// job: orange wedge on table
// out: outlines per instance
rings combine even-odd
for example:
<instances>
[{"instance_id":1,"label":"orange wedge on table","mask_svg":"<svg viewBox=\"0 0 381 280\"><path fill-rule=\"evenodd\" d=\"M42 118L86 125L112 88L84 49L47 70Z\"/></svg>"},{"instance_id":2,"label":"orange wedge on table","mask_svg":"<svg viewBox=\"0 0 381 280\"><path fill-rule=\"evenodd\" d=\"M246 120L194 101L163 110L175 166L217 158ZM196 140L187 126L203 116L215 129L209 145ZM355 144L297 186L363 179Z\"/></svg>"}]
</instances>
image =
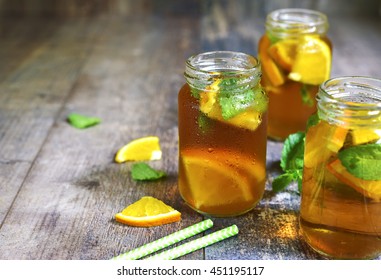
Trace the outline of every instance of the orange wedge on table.
<instances>
[{"instance_id":1,"label":"orange wedge on table","mask_svg":"<svg viewBox=\"0 0 381 280\"><path fill-rule=\"evenodd\" d=\"M155 136L148 136L133 140L118 150L115 156L115 162L120 163L127 161L135 161L152 160L156 160L161 159L162 153L159 142L159 138Z\"/></svg>"},{"instance_id":2,"label":"orange wedge on table","mask_svg":"<svg viewBox=\"0 0 381 280\"><path fill-rule=\"evenodd\" d=\"M157 226L174 222L180 221L181 217L181 213L170 206L166 204L162 201L153 197L149 196L144 196L139 200L125 208L122 212L116 214L115 217L116 221L129 225L133 226L142 227L146 227Z\"/></svg>"}]
</instances>

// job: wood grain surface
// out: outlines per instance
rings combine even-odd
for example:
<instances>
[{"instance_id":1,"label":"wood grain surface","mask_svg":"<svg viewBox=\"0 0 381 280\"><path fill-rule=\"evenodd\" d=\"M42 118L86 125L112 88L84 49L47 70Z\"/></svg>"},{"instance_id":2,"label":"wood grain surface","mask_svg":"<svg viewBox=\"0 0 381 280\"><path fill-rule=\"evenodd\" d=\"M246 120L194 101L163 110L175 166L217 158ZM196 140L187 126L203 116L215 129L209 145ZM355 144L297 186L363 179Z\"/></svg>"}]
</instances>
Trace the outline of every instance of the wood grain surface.
<instances>
[{"instance_id":1,"label":"wood grain surface","mask_svg":"<svg viewBox=\"0 0 381 280\"><path fill-rule=\"evenodd\" d=\"M243 9L228 9L220 3L207 5L201 4L188 13L179 5L179 13L171 13L162 8L157 11L149 5L150 12L132 13L128 15L83 17L61 19L36 17L18 18L2 18L0 28L0 259L107 259L205 219L187 207L180 198L177 187L177 143L177 93L183 83L184 61L192 54L212 50L230 50L247 52L256 55L258 40L264 31L264 17L254 17ZM302 241L298 231L299 196L294 185L284 192L276 194L271 191L271 181L280 172L279 161L283 143L268 140L267 161L268 178L264 198L254 210L247 214L233 218L215 218L212 232L235 223L241 229L238 236L182 257L189 259L322 259ZM368 75L381 78L381 19L377 17L337 17L332 18L329 34L334 46L333 76L344 75ZM169 174L167 178L154 182L135 182L130 177L130 163L118 164L113 162L115 152L122 146L133 139L148 135L159 135L163 152L163 159L151 163L153 167L164 170ZM151 228L136 228L117 223L113 220L113 215L144 195L151 195L171 205L182 213L182 222ZM71 127L65 119L72 112L98 117L102 119L101 125L82 130Z\"/></svg>"}]
</instances>

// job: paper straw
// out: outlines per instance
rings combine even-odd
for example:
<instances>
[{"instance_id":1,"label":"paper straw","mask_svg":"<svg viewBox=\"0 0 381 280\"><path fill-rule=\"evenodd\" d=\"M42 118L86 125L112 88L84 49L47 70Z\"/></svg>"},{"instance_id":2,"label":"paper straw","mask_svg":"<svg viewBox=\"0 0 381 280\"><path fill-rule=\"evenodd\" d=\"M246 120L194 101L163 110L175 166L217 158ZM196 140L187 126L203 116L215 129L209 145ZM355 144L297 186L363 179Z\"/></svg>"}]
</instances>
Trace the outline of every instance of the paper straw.
<instances>
[{"instance_id":1,"label":"paper straw","mask_svg":"<svg viewBox=\"0 0 381 280\"><path fill-rule=\"evenodd\" d=\"M135 249L112 258L112 260L136 260L171 245L202 232L212 227L214 223L209 219L203 221L171 234L152 242L142 246Z\"/></svg>"},{"instance_id":2,"label":"paper straw","mask_svg":"<svg viewBox=\"0 0 381 280\"><path fill-rule=\"evenodd\" d=\"M172 260L184 255L188 254L199 249L203 248L238 234L238 228L235 224L231 226L223 229L205 236L194 240L174 248L155 255L145 259L146 260Z\"/></svg>"}]
</instances>

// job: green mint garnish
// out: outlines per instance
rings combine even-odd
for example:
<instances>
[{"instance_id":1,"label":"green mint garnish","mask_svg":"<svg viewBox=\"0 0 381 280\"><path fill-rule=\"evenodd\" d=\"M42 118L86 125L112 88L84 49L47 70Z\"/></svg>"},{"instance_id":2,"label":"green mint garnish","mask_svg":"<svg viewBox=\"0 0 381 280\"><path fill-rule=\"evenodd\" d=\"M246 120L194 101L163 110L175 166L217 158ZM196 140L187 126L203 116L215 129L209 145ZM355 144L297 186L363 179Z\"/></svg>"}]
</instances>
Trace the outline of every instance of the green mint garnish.
<instances>
[{"instance_id":1,"label":"green mint garnish","mask_svg":"<svg viewBox=\"0 0 381 280\"><path fill-rule=\"evenodd\" d=\"M306 125L307 129L306 127L307 130L311 127L319 123L320 120L318 114L314 114L310 116L307 121L307 127Z\"/></svg>"},{"instance_id":2,"label":"green mint garnish","mask_svg":"<svg viewBox=\"0 0 381 280\"><path fill-rule=\"evenodd\" d=\"M209 129L211 124L210 123L210 119L204 114L200 112L200 113L197 120L198 120L198 125L202 133L206 133Z\"/></svg>"},{"instance_id":3,"label":"green mint garnish","mask_svg":"<svg viewBox=\"0 0 381 280\"><path fill-rule=\"evenodd\" d=\"M300 91L302 99L303 104L308 105L306 106L312 107L314 103L313 99L310 95L308 90L308 86L304 84L303 84Z\"/></svg>"},{"instance_id":4,"label":"green mint garnish","mask_svg":"<svg viewBox=\"0 0 381 280\"><path fill-rule=\"evenodd\" d=\"M349 172L356 177L365 180L381 180L381 144L365 144L367 145L362 145L350 147L346 149L342 150L338 153L338 157L343 165L347 170Z\"/></svg>"},{"instance_id":5,"label":"green mint garnish","mask_svg":"<svg viewBox=\"0 0 381 280\"><path fill-rule=\"evenodd\" d=\"M302 184L303 164L304 150L305 132L298 132L288 136L284 143L283 149L282 150L281 161L280 165L284 173L275 178L272 186L273 190L277 192L285 189L288 185L294 181L298 182L298 189L301 193Z\"/></svg>"},{"instance_id":6,"label":"green mint garnish","mask_svg":"<svg viewBox=\"0 0 381 280\"><path fill-rule=\"evenodd\" d=\"M150 167L148 164L144 163L136 163L132 165L131 170L131 174L133 179L138 181L147 180L156 180L166 176L166 173L162 171L156 170Z\"/></svg>"},{"instance_id":7,"label":"green mint garnish","mask_svg":"<svg viewBox=\"0 0 381 280\"><path fill-rule=\"evenodd\" d=\"M261 88L253 89L246 86L239 86L239 78L228 78L221 81L219 85L219 95L218 99L221 110L222 117L226 120L231 118L237 115L247 109L248 107L253 106L256 111L261 112L266 111L267 107L268 100L266 95Z\"/></svg>"},{"instance_id":8,"label":"green mint garnish","mask_svg":"<svg viewBox=\"0 0 381 280\"><path fill-rule=\"evenodd\" d=\"M99 124L101 121L99 118L86 116L74 113L72 113L68 115L67 119L70 124L75 127L78 128L82 129L85 128Z\"/></svg>"}]
</instances>

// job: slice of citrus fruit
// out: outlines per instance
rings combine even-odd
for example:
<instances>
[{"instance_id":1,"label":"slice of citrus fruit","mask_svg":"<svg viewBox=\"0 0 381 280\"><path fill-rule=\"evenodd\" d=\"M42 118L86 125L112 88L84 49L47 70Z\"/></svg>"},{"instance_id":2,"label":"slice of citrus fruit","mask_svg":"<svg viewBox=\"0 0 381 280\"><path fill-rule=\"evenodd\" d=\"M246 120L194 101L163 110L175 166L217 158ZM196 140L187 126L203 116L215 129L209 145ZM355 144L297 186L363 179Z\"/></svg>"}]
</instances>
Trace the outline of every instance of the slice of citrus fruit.
<instances>
[{"instance_id":1,"label":"slice of citrus fruit","mask_svg":"<svg viewBox=\"0 0 381 280\"><path fill-rule=\"evenodd\" d=\"M159 142L159 138L155 136L147 136L133 140L118 150L115 156L115 162L120 163L127 161L135 161L152 160L156 160L161 159L162 153Z\"/></svg>"},{"instance_id":2,"label":"slice of citrus fruit","mask_svg":"<svg viewBox=\"0 0 381 280\"><path fill-rule=\"evenodd\" d=\"M331 66L331 53L329 45L323 40L316 36L306 35L301 38L298 44L297 51L293 65L291 71L288 76L292 80L300 82L305 84L318 85L320 84L329 78Z\"/></svg>"},{"instance_id":3,"label":"slice of citrus fruit","mask_svg":"<svg viewBox=\"0 0 381 280\"><path fill-rule=\"evenodd\" d=\"M259 43L259 58L261 62L261 66L267 78L273 86L279 86L285 83L286 80L284 75L282 72L276 64L271 58L268 53L268 49L269 49L271 43L267 36L263 36L260 40Z\"/></svg>"},{"instance_id":4,"label":"slice of citrus fruit","mask_svg":"<svg viewBox=\"0 0 381 280\"><path fill-rule=\"evenodd\" d=\"M368 129L364 128L360 128L351 131L352 141L353 145L357 145L369 143L377 141L381 138L381 130Z\"/></svg>"},{"instance_id":5,"label":"slice of citrus fruit","mask_svg":"<svg viewBox=\"0 0 381 280\"><path fill-rule=\"evenodd\" d=\"M268 52L270 56L275 62L275 63L288 72L290 72L294 63L297 48L298 44L298 40L293 38L289 39L286 39L280 40L275 43L269 47Z\"/></svg>"},{"instance_id":6,"label":"slice of citrus fruit","mask_svg":"<svg viewBox=\"0 0 381 280\"><path fill-rule=\"evenodd\" d=\"M206 114L208 114L218 105L217 98L217 94L219 90L219 84L221 81L221 79L216 79L211 85L207 86L205 91L200 93L200 111Z\"/></svg>"},{"instance_id":7,"label":"slice of citrus fruit","mask_svg":"<svg viewBox=\"0 0 381 280\"><path fill-rule=\"evenodd\" d=\"M339 180L348 185L363 195L369 198L373 199L377 201L381 201L381 181L371 180L364 180L356 177L347 171L347 170L342 164L339 159L337 159L330 163L327 167L329 171L339 179Z\"/></svg>"},{"instance_id":8,"label":"slice of citrus fruit","mask_svg":"<svg viewBox=\"0 0 381 280\"><path fill-rule=\"evenodd\" d=\"M189 196L187 200L192 201L194 207L203 211L215 211L215 214L223 214L231 212L233 208L238 209L248 207L247 204L253 204L262 196L266 174L264 165L257 163L242 155L237 155L233 156L224 151L215 150L211 152L206 152L191 150L181 154L181 164L185 172L185 183L189 189L187 191Z\"/></svg>"},{"instance_id":9,"label":"slice of citrus fruit","mask_svg":"<svg viewBox=\"0 0 381 280\"><path fill-rule=\"evenodd\" d=\"M181 213L170 206L166 204L162 201L153 197L149 196L144 196L144 197L125 208L122 212L116 214L115 217L116 221L133 226L144 227L148 227L161 225L170 223L180 221L181 217Z\"/></svg>"},{"instance_id":10,"label":"slice of citrus fruit","mask_svg":"<svg viewBox=\"0 0 381 280\"><path fill-rule=\"evenodd\" d=\"M348 130L342 127L331 125L324 121L320 121L319 123L309 128L306 135L305 146L304 165L309 168L316 167L320 163L327 161L330 157L337 153L344 144Z\"/></svg>"}]
</instances>

